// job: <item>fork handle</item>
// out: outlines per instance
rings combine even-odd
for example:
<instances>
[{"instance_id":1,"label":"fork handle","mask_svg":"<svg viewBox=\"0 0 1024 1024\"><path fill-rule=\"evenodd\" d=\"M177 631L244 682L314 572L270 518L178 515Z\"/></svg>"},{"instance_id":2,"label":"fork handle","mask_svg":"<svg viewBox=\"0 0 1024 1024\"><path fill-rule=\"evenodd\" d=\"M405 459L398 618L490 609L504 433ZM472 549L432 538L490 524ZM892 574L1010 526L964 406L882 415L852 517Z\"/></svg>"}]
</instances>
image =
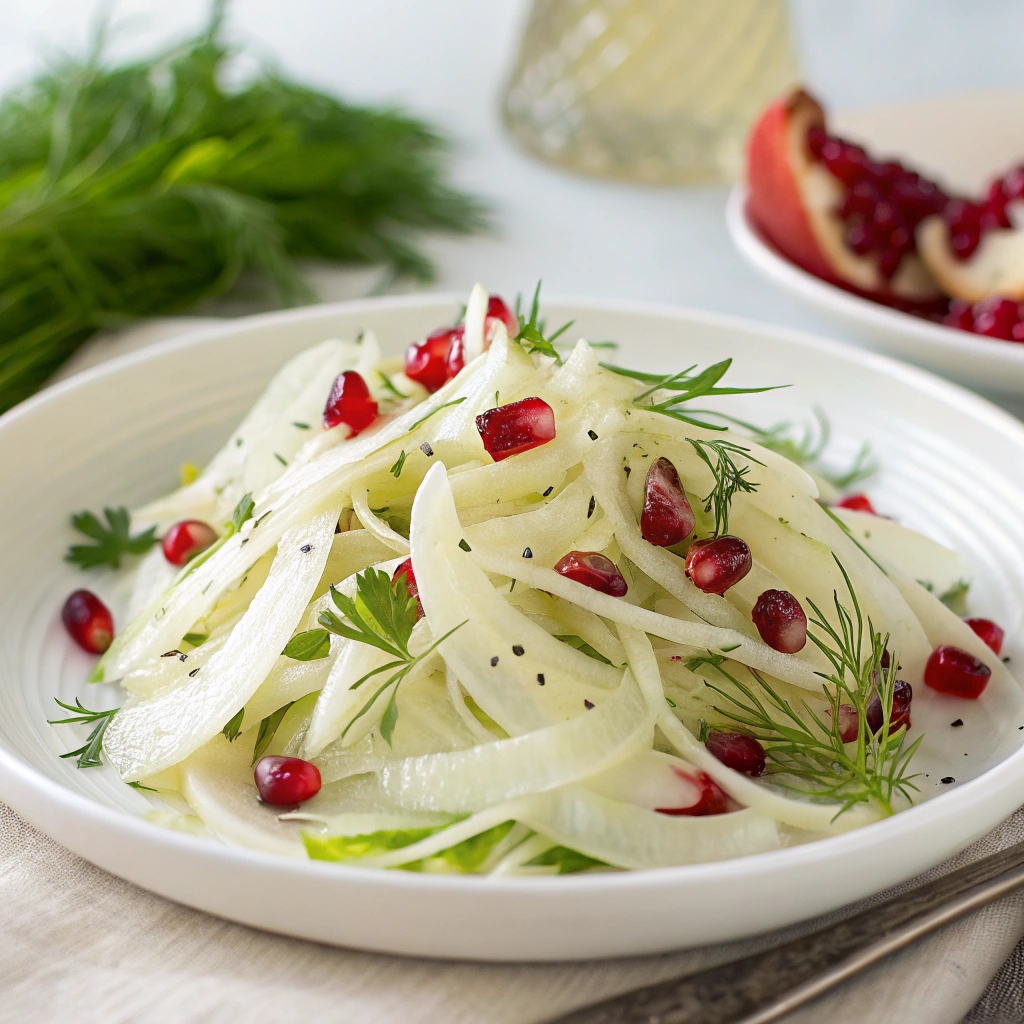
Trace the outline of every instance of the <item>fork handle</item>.
<instances>
[{"instance_id":1,"label":"fork handle","mask_svg":"<svg viewBox=\"0 0 1024 1024\"><path fill-rule=\"evenodd\" d=\"M945 924L1024 885L1024 844L1018 844L841 922L768 951L684 977L647 986L550 1020L547 1024L770 1024L874 963Z\"/></svg>"}]
</instances>

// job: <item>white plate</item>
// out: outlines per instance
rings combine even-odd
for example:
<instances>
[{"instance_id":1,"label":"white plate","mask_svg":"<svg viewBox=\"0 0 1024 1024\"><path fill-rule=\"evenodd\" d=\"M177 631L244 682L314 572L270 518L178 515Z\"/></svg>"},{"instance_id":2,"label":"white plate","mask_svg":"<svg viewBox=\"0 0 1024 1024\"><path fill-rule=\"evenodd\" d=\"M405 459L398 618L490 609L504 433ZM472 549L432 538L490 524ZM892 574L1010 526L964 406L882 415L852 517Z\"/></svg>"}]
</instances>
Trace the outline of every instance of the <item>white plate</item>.
<instances>
[{"instance_id":1,"label":"white plate","mask_svg":"<svg viewBox=\"0 0 1024 1024\"><path fill-rule=\"evenodd\" d=\"M84 679L92 661L71 646L58 621L63 597L84 579L60 558L71 537L69 511L140 502L172 487L180 461L207 458L281 362L310 343L372 325L390 352L453 316L457 299L410 297L302 309L231 322L97 367L32 399L0 419L0 463L5 471L0 516L0 798L53 838L101 867L174 900L257 927L336 944L421 955L502 960L543 960L640 954L737 938L816 915L905 879L953 854L1013 812L1024 789L1023 723L992 722L957 730L966 752L952 788L928 780L942 795L892 819L836 838L741 860L650 872L507 880L378 872L317 862L287 860L164 829L144 820L147 798L120 783L110 768L80 770L56 755L70 748L73 733L49 728L55 697L92 696ZM880 507L961 550L977 571L973 608L1004 623L1016 658L1024 610L1024 494L1015 480L1024 461L1024 427L989 404L935 377L852 348L774 328L685 310L600 302L549 302L546 311L553 323L573 317L584 337L622 341L618 360L665 370L733 355L738 384L793 383L794 387L743 400L742 414L767 423L819 403L828 408L844 456L867 437L883 459L886 468L871 490ZM86 582L117 604L116 581L100 572ZM948 720L965 711L963 703L949 700Z\"/></svg>"},{"instance_id":2,"label":"white plate","mask_svg":"<svg viewBox=\"0 0 1024 1024\"><path fill-rule=\"evenodd\" d=\"M811 307L855 332L869 345L929 367L960 383L1003 394L1024 394L1024 345L977 336L896 311L845 291L810 274L793 264L764 240L745 215L746 188L740 185L730 193L726 214L728 230L739 252L757 271ZM1024 160L1024 92L986 92L890 106L836 118L835 131L867 144L877 153L906 160L950 186L973 194L998 173Z\"/></svg>"}]
</instances>

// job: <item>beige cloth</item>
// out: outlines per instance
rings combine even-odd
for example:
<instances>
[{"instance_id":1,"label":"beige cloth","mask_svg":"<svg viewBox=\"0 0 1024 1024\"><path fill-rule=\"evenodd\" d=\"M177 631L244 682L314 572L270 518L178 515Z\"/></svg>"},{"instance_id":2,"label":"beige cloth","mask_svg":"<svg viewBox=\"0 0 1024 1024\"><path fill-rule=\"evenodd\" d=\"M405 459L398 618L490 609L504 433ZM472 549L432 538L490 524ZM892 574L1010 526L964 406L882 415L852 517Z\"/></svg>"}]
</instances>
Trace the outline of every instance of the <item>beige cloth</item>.
<instances>
[{"instance_id":1,"label":"beige cloth","mask_svg":"<svg viewBox=\"0 0 1024 1024\"><path fill-rule=\"evenodd\" d=\"M778 942L804 928L743 943L646 958L583 964L487 965L416 960L337 949L263 933L178 906L109 875L59 847L0 804L0 1024L47 1024L74 1020L75 1024L237 1024L242 1021L291 1024L529 1024L621 991L734 958ZM966 917L848 983L824 999L785 1019L787 1024L959 1024L1016 1024L1024 1019L1024 891ZM76 361L76 369L180 330L183 323L162 323L90 347ZM1024 810L959 857L930 875L1024 839Z\"/></svg>"}]
</instances>

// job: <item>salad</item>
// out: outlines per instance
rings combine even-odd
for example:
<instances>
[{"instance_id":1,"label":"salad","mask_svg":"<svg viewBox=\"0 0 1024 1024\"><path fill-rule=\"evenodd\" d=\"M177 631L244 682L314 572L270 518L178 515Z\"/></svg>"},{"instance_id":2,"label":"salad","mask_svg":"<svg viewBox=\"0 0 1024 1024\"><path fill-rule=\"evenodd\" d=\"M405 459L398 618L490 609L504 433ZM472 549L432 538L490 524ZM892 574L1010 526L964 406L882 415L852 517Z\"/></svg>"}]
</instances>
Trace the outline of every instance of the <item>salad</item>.
<instances>
[{"instance_id":1,"label":"salad","mask_svg":"<svg viewBox=\"0 0 1024 1024\"><path fill-rule=\"evenodd\" d=\"M865 495L840 495L872 468L864 451L846 477L829 476L819 463L828 428L800 439L784 428L761 429L735 417L735 396L770 389L729 386L730 360L663 375L614 366L599 347L545 326L537 304L520 314L477 285L459 322L410 345L403 360L383 358L373 333L318 344L287 362L204 470L184 466L182 487L141 508L76 513L72 522L87 538L66 556L84 570L118 570L130 595L119 631L107 604L88 588L70 594L62 618L74 641L99 657L90 681L120 686L120 707L97 711L85 693L52 722L87 738L64 756L86 769L106 763L150 801L152 819L256 849L368 867L514 875L663 867L738 857L821 838L896 814L955 781L942 773L943 742L919 725L939 714L1020 716L1019 689L1000 658L1003 631L990 619L961 619L967 569L955 553L875 512Z\"/></svg>"}]
</instances>

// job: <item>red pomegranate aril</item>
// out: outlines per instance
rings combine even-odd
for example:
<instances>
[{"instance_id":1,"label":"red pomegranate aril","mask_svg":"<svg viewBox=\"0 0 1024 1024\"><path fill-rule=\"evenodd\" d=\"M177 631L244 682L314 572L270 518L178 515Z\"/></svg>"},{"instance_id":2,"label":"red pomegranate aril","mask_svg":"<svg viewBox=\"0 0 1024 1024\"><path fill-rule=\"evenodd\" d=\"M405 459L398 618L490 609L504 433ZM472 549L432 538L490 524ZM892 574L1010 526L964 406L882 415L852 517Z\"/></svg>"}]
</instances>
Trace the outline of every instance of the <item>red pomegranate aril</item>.
<instances>
[{"instance_id":1,"label":"red pomegranate aril","mask_svg":"<svg viewBox=\"0 0 1024 1024\"><path fill-rule=\"evenodd\" d=\"M487 313L487 319L496 318L503 322L510 338L515 338L519 331L519 324L517 316L499 296L493 295L489 297Z\"/></svg>"},{"instance_id":2,"label":"red pomegranate aril","mask_svg":"<svg viewBox=\"0 0 1024 1024\"><path fill-rule=\"evenodd\" d=\"M711 731L707 737L706 748L721 762L735 771L755 777L762 775L766 766L766 754L762 745L752 737L739 733Z\"/></svg>"},{"instance_id":3,"label":"red pomegranate aril","mask_svg":"<svg viewBox=\"0 0 1024 1024\"><path fill-rule=\"evenodd\" d=\"M452 379L458 375L465 366L464 345L465 328L461 325L453 331L450 348L446 360L446 372L448 379Z\"/></svg>"},{"instance_id":4,"label":"red pomegranate aril","mask_svg":"<svg viewBox=\"0 0 1024 1024\"><path fill-rule=\"evenodd\" d=\"M627 592L627 583L615 563L606 556L598 552L570 551L555 564L554 570L569 579L602 593L615 597L623 597Z\"/></svg>"},{"instance_id":5,"label":"red pomegranate aril","mask_svg":"<svg viewBox=\"0 0 1024 1024\"><path fill-rule=\"evenodd\" d=\"M196 555L210 547L217 539L217 533L209 524L198 520L186 520L173 524L162 539L162 550L167 561L172 565L183 566Z\"/></svg>"},{"instance_id":6,"label":"red pomegranate aril","mask_svg":"<svg viewBox=\"0 0 1024 1024\"><path fill-rule=\"evenodd\" d=\"M641 533L644 539L653 545L665 547L679 543L692 533L695 523L695 516L685 494L674 465L666 458L660 457L650 466L645 483L644 504L640 522Z\"/></svg>"},{"instance_id":7,"label":"red pomegranate aril","mask_svg":"<svg viewBox=\"0 0 1024 1024\"><path fill-rule=\"evenodd\" d=\"M889 735L895 732L904 725L908 731L911 727L911 707L913 692L911 685L902 680L896 680L894 684L892 702L890 713ZM880 695L876 692L869 701L866 711L866 719L869 731L873 735L877 734L883 725L883 712Z\"/></svg>"},{"instance_id":8,"label":"red pomegranate aril","mask_svg":"<svg viewBox=\"0 0 1024 1024\"><path fill-rule=\"evenodd\" d=\"M391 584L395 585L399 579L404 579L408 597L416 599L417 611L417 618L422 617L423 611L419 596L417 584L413 569L411 557L400 563L394 571Z\"/></svg>"},{"instance_id":9,"label":"red pomegranate aril","mask_svg":"<svg viewBox=\"0 0 1024 1024\"><path fill-rule=\"evenodd\" d=\"M335 380L323 412L323 425L327 430L344 423L349 428L353 437L371 425L378 415L378 408L363 377L355 371L350 370L342 373Z\"/></svg>"},{"instance_id":10,"label":"red pomegranate aril","mask_svg":"<svg viewBox=\"0 0 1024 1024\"><path fill-rule=\"evenodd\" d=\"M100 598L89 590L80 589L73 592L66 600L62 609L62 621L69 634L82 649L91 654L102 654L108 649L112 641L114 633L112 614Z\"/></svg>"},{"instance_id":11,"label":"red pomegranate aril","mask_svg":"<svg viewBox=\"0 0 1024 1024\"><path fill-rule=\"evenodd\" d=\"M1005 635L1004 630L997 624L991 620L983 618L967 618L965 622L980 639L998 656L1001 652Z\"/></svg>"},{"instance_id":12,"label":"red pomegranate aril","mask_svg":"<svg viewBox=\"0 0 1024 1024\"><path fill-rule=\"evenodd\" d=\"M272 755L261 758L254 768L254 778L261 801L276 806L294 805L310 799L320 791L322 783L319 769L310 762L298 758Z\"/></svg>"},{"instance_id":13,"label":"red pomegranate aril","mask_svg":"<svg viewBox=\"0 0 1024 1024\"><path fill-rule=\"evenodd\" d=\"M725 535L720 537L694 542L687 553L685 564L686 574L701 591L720 595L744 578L752 568L752 555L746 542L735 536Z\"/></svg>"},{"instance_id":14,"label":"red pomegranate aril","mask_svg":"<svg viewBox=\"0 0 1024 1024\"><path fill-rule=\"evenodd\" d=\"M770 647L782 653L793 654L803 649L807 639L807 618L798 600L788 591L772 589L761 593L752 610L752 619L763 641Z\"/></svg>"},{"instance_id":15,"label":"red pomegranate aril","mask_svg":"<svg viewBox=\"0 0 1024 1024\"><path fill-rule=\"evenodd\" d=\"M941 645L932 652L925 667L924 676L925 684L936 691L968 699L977 699L985 688L991 675L989 667L968 652L951 645Z\"/></svg>"},{"instance_id":16,"label":"red pomegranate aril","mask_svg":"<svg viewBox=\"0 0 1024 1024\"><path fill-rule=\"evenodd\" d=\"M950 305L949 311L942 322L946 325L968 331L973 331L974 320L972 304L958 300L953 300Z\"/></svg>"},{"instance_id":17,"label":"red pomegranate aril","mask_svg":"<svg viewBox=\"0 0 1024 1024\"><path fill-rule=\"evenodd\" d=\"M552 408L540 397L529 397L516 402L489 410L476 417L476 425L485 449L496 462L533 449L549 442L556 436L555 420Z\"/></svg>"},{"instance_id":18,"label":"red pomegranate aril","mask_svg":"<svg viewBox=\"0 0 1024 1024\"><path fill-rule=\"evenodd\" d=\"M726 813L739 808L710 776L703 772L698 772L694 776L674 766L673 770L678 776L699 789L699 795L696 802L686 807L657 807L655 812L673 816L706 816Z\"/></svg>"},{"instance_id":19,"label":"red pomegranate aril","mask_svg":"<svg viewBox=\"0 0 1024 1024\"><path fill-rule=\"evenodd\" d=\"M870 500L866 495L859 493L846 496L836 502L836 507L877 515L877 513Z\"/></svg>"},{"instance_id":20,"label":"red pomegranate aril","mask_svg":"<svg viewBox=\"0 0 1024 1024\"><path fill-rule=\"evenodd\" d=\"M461 337L464 329L460 326L439 329L420 341L413 343L407 348L405 356L405 375L420 384L430 392L437 392L454 374L450 374L448 364L450 353L456 336Z\"/></svg>"},{"instance_id":21,"label":"red pomegranate aril","mask_svg":"<svg viewBox=\"0 0 1024 1024\"><path fill-rule=\"evenodd\" d=\"M843 704L838 707L838 715L839 735L841 742L848 743L857 739L859 731L859 713L851 705Z\"/></svg>"}]
</instances>

